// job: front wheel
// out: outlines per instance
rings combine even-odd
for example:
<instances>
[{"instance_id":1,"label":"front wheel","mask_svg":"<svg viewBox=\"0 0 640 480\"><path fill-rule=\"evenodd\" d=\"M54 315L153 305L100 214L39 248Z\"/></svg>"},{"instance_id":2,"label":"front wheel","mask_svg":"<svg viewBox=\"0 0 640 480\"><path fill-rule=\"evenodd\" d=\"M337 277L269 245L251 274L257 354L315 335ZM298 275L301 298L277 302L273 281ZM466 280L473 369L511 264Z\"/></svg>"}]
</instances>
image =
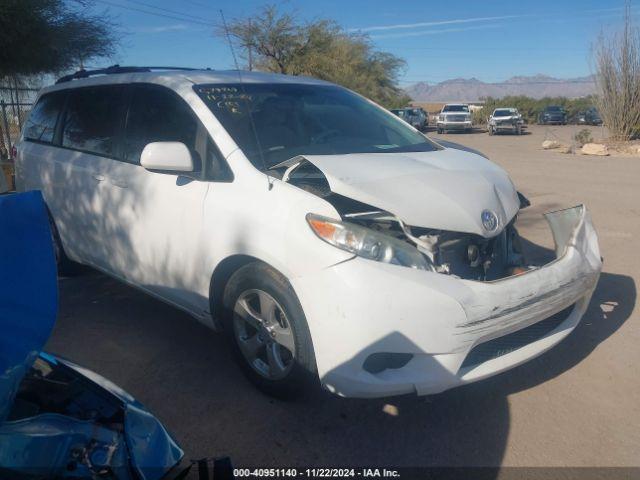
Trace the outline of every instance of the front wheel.
<instances>
[{"instance_id":1,"label":"front wheel","mask_svg":"<svg viewBox=\"0 0 640 480\"><path fill-rule=\"evenodd\" d=\"M304 313L296 295L286 278L262 262L253 262L239 269L230 279L224 292L225 322L225 329L231 341L236 358L246 376L254 385L267 394L281 398L288 398L298 396L308 390L311 385L318 383L312 341Z\"/></svg>"}]
</instances>

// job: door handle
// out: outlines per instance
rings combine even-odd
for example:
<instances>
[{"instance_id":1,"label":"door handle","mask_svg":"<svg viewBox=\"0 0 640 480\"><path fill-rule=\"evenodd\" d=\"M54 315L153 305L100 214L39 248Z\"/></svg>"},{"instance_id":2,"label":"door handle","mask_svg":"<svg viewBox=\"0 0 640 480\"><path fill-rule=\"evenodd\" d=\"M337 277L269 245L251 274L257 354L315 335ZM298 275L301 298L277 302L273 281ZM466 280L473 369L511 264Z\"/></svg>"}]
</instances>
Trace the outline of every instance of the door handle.
<instances>
[{"instance_id":1,"label":"door handle","mask_svg":"<svg viewBox=\"0 0 640 480\"><path fill-rule=\"evenodd\" d=\"M101 182L105 180L106 178L104 175L100 174L92 174L93 179L99 182Z\"/></svg>"}]
</instances>

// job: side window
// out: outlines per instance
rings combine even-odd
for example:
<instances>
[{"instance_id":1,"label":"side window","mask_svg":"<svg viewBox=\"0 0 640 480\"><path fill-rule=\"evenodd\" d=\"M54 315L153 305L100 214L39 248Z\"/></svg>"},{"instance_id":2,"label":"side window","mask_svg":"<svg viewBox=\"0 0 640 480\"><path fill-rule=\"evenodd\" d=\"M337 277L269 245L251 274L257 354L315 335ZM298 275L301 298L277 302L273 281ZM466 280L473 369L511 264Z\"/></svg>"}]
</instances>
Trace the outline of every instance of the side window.
<instances>
[{"instance_id":1,"label":"side window","mask_svg":"<svg viewBox=\"0 0 640 480\"><path fill-rule=\"evenodd\" d=\"M198 122L187 103L180 98L173 92L163 87L146 85L137 85L134 89L125 127L124 150L124 161L139 164L141 152L148 143L164 141L174 141L183 143L195 154Z\"/></svg>"},{"instance_id":2,"label":"side window","mask_svg":"<svg viewBox=\"0 0 640 480\"><path fill-rule=\"evenodd\" d=\"M67 106L62 134L62 146L107 156L116 156L117 135L121 117L121 101L123 89L119 86L107 86L105 87L90 87L71 90Z\"/></svg>"},{"instance_id":3,"label":"side window","mask_svg":"<svg viewBox=\"0 0 640 480\"><path fill-rule=\"evenodd\" d=\"M49 143L53 142L57 122L65 100L65 92L56 92L45 95L39 100L31 112L24 128L24 139Z\"/></svg>"},{"instance_id":4,"label":"side window","mask_svg":"<svg viewBox=\"0 0 640 480\"><path fill-rule=\"evenodd\" d=\"M219 150L210 137L207 134L207 145L206 177L211 180L219 182L232 182L234 178L233 174L224 158Z\"/></svg>"}]
</instances>

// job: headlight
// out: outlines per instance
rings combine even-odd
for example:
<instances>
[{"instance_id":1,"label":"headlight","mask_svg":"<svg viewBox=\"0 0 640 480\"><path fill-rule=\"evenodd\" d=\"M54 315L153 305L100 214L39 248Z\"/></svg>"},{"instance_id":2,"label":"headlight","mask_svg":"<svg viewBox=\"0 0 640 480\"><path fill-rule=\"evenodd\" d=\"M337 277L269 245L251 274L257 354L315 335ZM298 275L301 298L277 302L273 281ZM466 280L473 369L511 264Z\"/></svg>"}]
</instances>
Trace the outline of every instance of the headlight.
<instances>
[{"instance_id":1,"label":"headlight","mask_svg":"<svg viewBox=\"0 0 640 480\"><path fill-rule=\"evenodd\" d=\"M416 248L402 241L361 226L309 213L306 217L308 223L312 230L319 238L336 247L361 257L385 263L399 265L422 270L431 270L429 262Z\"/></svg>"}]
</instances>

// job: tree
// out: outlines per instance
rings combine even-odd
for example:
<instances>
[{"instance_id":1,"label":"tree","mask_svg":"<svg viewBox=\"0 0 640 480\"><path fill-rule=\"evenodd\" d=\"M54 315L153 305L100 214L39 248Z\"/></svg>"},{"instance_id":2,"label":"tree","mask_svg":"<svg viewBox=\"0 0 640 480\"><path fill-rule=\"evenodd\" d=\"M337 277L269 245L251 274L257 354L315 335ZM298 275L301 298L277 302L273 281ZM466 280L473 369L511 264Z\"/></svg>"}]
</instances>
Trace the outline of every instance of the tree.
<instances>
[{"instance_id":1,"label":"tree","mask_svg":"<svg viewBox=\"0 0 640 480\"><path fill-rule=\"evenodd\" d=\"M640 133L640 32L632 23L632 19L629 2L625 9L624 25L622 31L612 36L607 37L601 34L594 50L595 54L596 76L599 93L599 109L604 122L613 138L621 140L627 140Z\"/></svg>"},{"instance_id":2,"label":"tree","mask_svg":"<svg viewBox=\"0 0 640 480\"><path fill-rule=\"evenodd\" d=\"M107 15L89 14L90 0L0 0L0 82L8 87L14 117L21 118L22 113L20 109L21 87L27 86L33 78L43 74L56 73L83 66L90 59L113 55L117 42L117 37L114 26ZM7 151L9 146L4 145L5 135L0 124L0 151Z\"/></svg>"},{"instance_id":3,"label":"tree","mask_svg":"<svg viewBox=\"0 0 640 480\"><path fill-rule=\"evenodd\" d=\"M353 90L389 108L407 105L410 99L397 85L399 75L405 67L404 60L390 53L375 50L367 36L348 32L332 20L324 19L301 23L292 14L279 12L276 6L264 6L257 14L250 17L232 20L227 26L222 25L216 30L217 35L224 37L228 34L249 62L249 69L256 68L260 70L291 75L306 75L337 83Z\"/></svg>"},{"instance_id":4,"label":"tree","mask_svg":"<svg viewBox=\"0 0 640 480\"><path fill-rule=\"evenodd\" d=\"M114 26L106 15L89 14L90 0L0 0L0 78L38 75L46 73L57 73L82 65L90 59L113 55L117 41Z\"/></svg>"}]
</instances>

